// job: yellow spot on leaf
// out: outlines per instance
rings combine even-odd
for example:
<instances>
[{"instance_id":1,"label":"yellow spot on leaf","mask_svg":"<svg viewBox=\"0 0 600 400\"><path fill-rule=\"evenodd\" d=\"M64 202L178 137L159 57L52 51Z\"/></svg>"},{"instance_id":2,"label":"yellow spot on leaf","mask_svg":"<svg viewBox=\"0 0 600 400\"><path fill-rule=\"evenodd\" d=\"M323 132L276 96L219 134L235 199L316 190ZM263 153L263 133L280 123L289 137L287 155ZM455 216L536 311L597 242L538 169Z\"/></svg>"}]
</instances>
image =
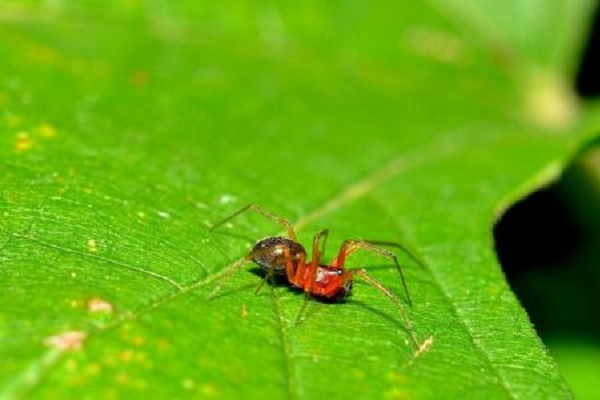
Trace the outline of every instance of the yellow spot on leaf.
<instances>
[{"instance_id":1,"label":"yellow spot on leaf","mask_svg":"<svg viewBox=\"0 0 600 400\"><path fill-rule=\"evenodd\" d=\"M73 308L77 308L81 306L82 304L81 300L71 300L70 302L70 306Z\"/></svg>"},{"instance_id":2,"label":"yellow spot on leaf","mask_svg":"<svg viewBox=\"0 0 600 400\"><path fill-rule=\"evenodd\" d=\"M199 389L200 393L204 396L211 397L215 397L217 394L217 389L214 385L209 383L206 383L201 385L200 384Z\"/></svg>"},{"instance_id":3,"label":"yellow spot on leaf","mask_svg":"<svg viewBox=\"0 0 600 400\"><path fill-rule=\"evenodd\" d=\"M117 383L122 384L124 385L129 383L129 376L126 372L122 372L118 374L115 379Z\"/></svg>"},{"instance_id":4,"label":"yellow spot on leaf","mask_svg":"<svg viewBox=\"0 0 600 400\"><path fill-rule=\"evenodd\" d=\"M98 374L101 370L101 365L97 363L93 363L93 364L88 365L85 371L85 373L89 376L93 376L98 375Z\"/></svg>"},{"instance_id":5,"label":"yellow spot on leaf","mask_svg":"<svg viewBox=\"0 0 600 400\"><path fill-rule=\"evenodd\" d=\"M138 347L143 345L145 341L143 337L141 336L136 336L132 338L132 342L135 346L139 346Z\"/></svg>"},{"instance_id":6,"label":"yellow spot on leaf","mask_svg":"<svg viewBox=\"0 0 600 400\"><path fill-rule=\"evenodd\" d=\"M170 347L170 342L166 339L161 339L157 341L157 346L159 350L164 351L168 350Z\"/></svg>"},{"instance_id":7,"label":"yellow spot on leaf","mask_svg":"<svg viewBox=\"0 0 600 400\"><path fill-rule=\"evenodd\" d=\"M37 45L35 46L31 46L30 51L30 56L36 61L45 64L54 64L57 59L57 52L53 49Z\"/></svg>"},{"instance_id":8,"label":"yellow spot on leaf","mask_svg":"<svg viewBox=\"0 0 600 400\"><path fill-rule=\"evenodd\" d=\"M119 354L119 359L124 362L129 362L133 359L134 353L133 351L128 349L123 351Z\"/></svg>"},{"instance_id":9,"label":"yellow spot on leaf","mask_svg":"<svg viewBox=\"0 0 600 400\"><path fill-rule=\"evenodd\" d=\"M388 380L401 383L406 381L406 380L405 376L395 371L390 371L386 376Z\"/></svg>"},{"instance_id":10,"label":"yellow spot on leaf","mask_svg":"<svg viewBox=\"0 0 600 400\"><path fill-rule=\"evenodd\" d=\"M22 131L17 133L16 137L15 146L15 150L18 152L29 150L32 147L33 143L28 133L24 131Z\"/></svg>"},{"instance_id":11,"label":"yellow spot on leaf","mask_svg":"<svg viewBox=\"0 0 600 400\"><path fill-rule=\"evenodd\" d=\"M98 249L97 242L93 239L89 239L87 245L89 253L90 252L94 253L98 251Z\"/></svg>"},{"instance_id":12,"label":"yellow spot on leaf","mask_svg":"<svg viewBox=\"0 0 600 400\"><path fill-rule=\"evenodd\" d=\"M146 353L144 352L137 352L135 353L134 354L135 358L134 356L135 361L142 364L146 362L144 361L147 361L148 357Z\"/></svg>"},{"instance_id":13,"label":"yellow spot on leaf","mask_svg":"<svg viewBox=\"0 0 600 400\"><path fill-rule=\"evenodd\" d=\"M392 388L384 393L384 398L387 399L398 400L402 400L411 398L406 391L399 388Z\"/></svg>"},{"instance_id":14,"label":"yellow spot on leaf","mask_svg":"<svg viewBox=\"0 0 600 400\"><path fill-rule=\"evenodd\" d=\"M65 369L69 372L75 372L77 369L77 365L78 367L77 361L73 359L70 359L65 362Z\"/></svg>"},{"instance_id":15,"label":"yellow spot on leaf","mask_svg":"<svg viewBox=\"0 0 600 400\"><path fill-rule=\"evenodd\" d=\"M43 123L39 125L37 129L40 135L45 138L52 138L56 137L57 133L55 128L51 125L46 123Z\"/></svg>"}]
</instances>

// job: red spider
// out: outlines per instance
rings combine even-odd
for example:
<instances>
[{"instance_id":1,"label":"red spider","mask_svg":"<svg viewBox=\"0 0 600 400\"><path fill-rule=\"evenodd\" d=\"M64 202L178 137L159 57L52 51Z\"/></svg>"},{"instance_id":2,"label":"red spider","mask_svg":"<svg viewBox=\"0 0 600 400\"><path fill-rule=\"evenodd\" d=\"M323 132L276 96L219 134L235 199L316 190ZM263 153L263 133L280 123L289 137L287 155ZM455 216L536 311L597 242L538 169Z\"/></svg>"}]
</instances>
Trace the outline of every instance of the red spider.
<instances>
[{"instance_id":1,"label":"red spider","mask_svg":"<svg viewBox=\"0 0 600 400\"><path fill-rule=\"evenodd\" d=\"M247 210L252 210L282 226L287 231L287 237L277 236L264 238L258 241L248 255L231 266L226 273L230 274L242 267L245 262L252 261L258 265L266 271L265 278L256 289L257 294L266 280L272 281L274 275L285 275L288 281L293 287L303 290L306 294L304 303L297 318L298 323L306 306L311 297L339 301L351 295L353 278L359 276L394 302L399 310L410 338L416 348L419 348L415 333L400 300L388 289L369 275L364 268L345 269L346 258L357 250L362 249L380 254L393 260L399 272L409 305L413 306L397 256L377 245L389 245L399 247L416 261L419 261L402 246L397 243L356 239L345 240L342 244L338 254L329 264L323 264L321 259L323 252L319 245L323 241L323 247L329 233L328 229L321 230L314 236L312 248L312 258L307 261L307 254L305 248L297 241L295 231L288 220L278 217L253 204L249 204L211 227L212 230L224 224Z\"/></svg>"}]
</instances>

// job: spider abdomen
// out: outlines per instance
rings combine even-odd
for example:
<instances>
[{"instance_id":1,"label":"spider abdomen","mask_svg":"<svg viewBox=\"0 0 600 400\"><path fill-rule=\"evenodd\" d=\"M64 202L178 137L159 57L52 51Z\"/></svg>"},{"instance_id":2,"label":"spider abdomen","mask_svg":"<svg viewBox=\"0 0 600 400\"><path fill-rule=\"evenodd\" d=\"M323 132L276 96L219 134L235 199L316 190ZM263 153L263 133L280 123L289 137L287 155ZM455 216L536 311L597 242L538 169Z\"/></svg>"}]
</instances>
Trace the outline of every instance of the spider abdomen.
<instances>
[{"instance_id":1,"label":"spider abdomen","mask_svg":"<svg viewBox=\"0 0 600 400\"><path fill-rule=\"evenodd\" d=\"M252 256L252 261L267 271L277 274L286 274L286 251L291 259L294 272L301 261L303 261L306 255L304 247L299 243L285 237L266 237L257 242L251 252Z\"/></svg>"}]
</instances>

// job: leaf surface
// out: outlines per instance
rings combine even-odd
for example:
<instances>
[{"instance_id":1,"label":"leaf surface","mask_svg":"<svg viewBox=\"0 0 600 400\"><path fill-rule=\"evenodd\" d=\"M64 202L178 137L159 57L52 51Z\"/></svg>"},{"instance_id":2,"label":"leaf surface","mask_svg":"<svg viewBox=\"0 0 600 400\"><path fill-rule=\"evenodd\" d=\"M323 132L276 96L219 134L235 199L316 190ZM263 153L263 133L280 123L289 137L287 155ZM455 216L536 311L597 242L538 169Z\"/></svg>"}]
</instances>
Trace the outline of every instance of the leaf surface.
<instances>
[{"instance_id":1,"label":"leaf surface","mask_svg":"<svg viewBox=\"0 0 600 400\"><path fill-rule=\"evenodd\" d=\"M598 126L598 113L579 104L569 89L591 2L577 1L478 2L446 0L399 5L301 3L293 6L222 4L109 2L102 9L87 1L74 4L25 2L0 6L0 168L0 286L0 397L55 397L68 392L74 396L119 397L123 396L249 398L409 398L458 397L470 392L481 398L525 398L570 397L570 392L503 277L493 250L491 227L497 216L514 200L555 178L568 160ZM309 245L313 233L324 227L332 229L326 257L333 257L343 239L360 237L401 242L423 259L423 267L400 254L414 306L406 309L423 347L415 351L393 302L363 282L356 281L352 298L341 304L310 303L303 324L294 324L304 296L282 285L253 294L261 278L249 267L226 280L218 279L260 237L277 234L282 228L249 213L211 235L209 225L252 201L294 222L302 242ZM398 274L387 260L361 254L348 260L351 267L364 267L404 300ZM558 40L544 40L549 29L556 29ZM219 287L218 297L206 299Z\"/></svg>"}]
</instances>

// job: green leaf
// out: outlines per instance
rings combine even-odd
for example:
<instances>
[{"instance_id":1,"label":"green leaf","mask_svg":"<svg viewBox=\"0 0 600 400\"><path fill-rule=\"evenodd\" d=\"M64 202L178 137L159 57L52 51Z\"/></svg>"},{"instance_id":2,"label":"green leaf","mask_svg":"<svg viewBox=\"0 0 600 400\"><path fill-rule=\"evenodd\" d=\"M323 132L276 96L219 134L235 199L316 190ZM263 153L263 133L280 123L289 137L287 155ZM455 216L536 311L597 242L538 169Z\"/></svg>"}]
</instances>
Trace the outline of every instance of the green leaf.
<instances>
[{"instance_id":1,"label":"green leaf","mask_svg":"<svg viewBox=\"0 0 600 400\"><path fill-rule=\"evenodd\" d=\"M194 2L45 2L25 1L0 5L0 331L0 397L97 397L338 398L431 398L435 397L522 398L570 397L569 389L505 281L492 248L491 225L512 201L555 178L570 158L598 127L598 112L579 103L569 89L592 3L585 1L468 2L450 0L404 4L303 2L296 5L218 3L196 6ZM295 223L302 243L309 244L313 233L324 227L331 228L327 257L333 257L343 239L360 237L401 242L420 256L423 268L399 252L414 305L406 310L423 347L417 351L410 342L395 304L364 282L356 281L353 296L343 304L309 303L303 323L294 324L304 297L284 285L253 294L261 279L248 268L220 281L227 267L246 254L253 240L280 232L281 228L254 215L239 216L230 226L210 234L207 226L252 201ZM399 276L388 260L360 254L348 260L349 266L365 267L403 300ZM207 296L219 288L219 296L209 301Z\"/></svg>"}]
</instances>

